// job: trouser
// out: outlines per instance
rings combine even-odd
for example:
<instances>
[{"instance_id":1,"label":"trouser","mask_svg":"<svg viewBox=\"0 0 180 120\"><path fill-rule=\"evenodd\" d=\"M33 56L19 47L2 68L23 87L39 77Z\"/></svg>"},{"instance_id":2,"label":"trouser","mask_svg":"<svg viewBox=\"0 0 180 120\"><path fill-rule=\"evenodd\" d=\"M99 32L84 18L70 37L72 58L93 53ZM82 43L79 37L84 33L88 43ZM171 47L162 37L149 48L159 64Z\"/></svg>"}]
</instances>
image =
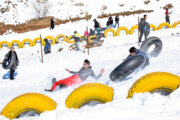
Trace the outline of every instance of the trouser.
<instances>
[{"instance_id":1,"label":"trouser","mask_svg":"<svg viewBox=\"0 0 180 120\"><path fill-rule=\"evenodd\" d=\"M139 36L140 43L143 35L143 33L146 40L147 36L144 34L145 33L140 31L140 38Z\"/></svg>"},{"instance_id":2,"label":"trouser","mask_svg":"<svg viewBox=\"0 0 180 120\"><path fill-rule=\"evenodd\" d=\"M78 52L80 50L79 43L77 42L75 42L75 46Z\"/></svg>"},{"instance_id":3,"label":"trouser","mask_svg":"<svg viewBox=\"0 0 180 120\"><path fill-rule=\"evenodd\" d=\"M60 80L54 83L51 89L52 90L54 90L57 86L62 84L68 86L74 86L72 85L80 84L82 81L79 76L80 75L73 75L69 77L62 80Z\"/></svg>"},{"instance_id":4,"label":"trouser","mask_svg":"<svg viewBox=\"0 0 180 120\"><path fill-rule=\"evenodd\" d=\"M100 28L98 27L99 28L95 28L95 32L97 33L94 34L99 34L100 32Z\"/></svg>"},{"instance_id":5,"label":"trouser","mask_svg":"<svg viewBox=\"0 0 180 120\"><path fill-rule=\"evenodd\" d=\"M16 70L11 68L10 71L10 79L12 79L15 71Z\"/></svg>"},{"instance_id":6,"label":"trouser","mask_svg":"<svg viewBox=\"0 0 180 120\"><path fill-rule=\"evenodd\" d=\"M166 19L166 23L169 23L170 24L169 16L166 16L165 19Z\"/></svg>"},{"instance_id":7,"label":"trouser","mask_svg":"<svg viewBox=\"0 0 180 120\"><path fill-rule=\"evenodd\" d=\"M117 24L119 29L119 22L116 22L114 27L115 29Z\"/></svg>"}]
</instances>

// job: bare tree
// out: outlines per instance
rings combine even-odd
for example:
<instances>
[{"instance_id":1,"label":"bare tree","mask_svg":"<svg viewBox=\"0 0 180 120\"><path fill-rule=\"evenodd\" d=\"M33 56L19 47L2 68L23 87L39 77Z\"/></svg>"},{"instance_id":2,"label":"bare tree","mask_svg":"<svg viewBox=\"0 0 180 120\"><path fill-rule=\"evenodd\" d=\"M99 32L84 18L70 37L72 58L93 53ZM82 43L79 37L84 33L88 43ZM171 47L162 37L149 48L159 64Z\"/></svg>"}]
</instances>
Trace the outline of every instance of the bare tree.
<instances>
[{"instance_id":1,"label":"bare tree","mask_svg":"<svg viewBox=\"0 0 180 120\"><path fill-rule=\"evenodd\" d=\"M48 13L49 5L48 0L36 0L36 1L32 3L32 7L35 13L36 17L36 18L40 19L44 19L42 18L46 17L47 13Z\"/></svg>"}]
</instances>

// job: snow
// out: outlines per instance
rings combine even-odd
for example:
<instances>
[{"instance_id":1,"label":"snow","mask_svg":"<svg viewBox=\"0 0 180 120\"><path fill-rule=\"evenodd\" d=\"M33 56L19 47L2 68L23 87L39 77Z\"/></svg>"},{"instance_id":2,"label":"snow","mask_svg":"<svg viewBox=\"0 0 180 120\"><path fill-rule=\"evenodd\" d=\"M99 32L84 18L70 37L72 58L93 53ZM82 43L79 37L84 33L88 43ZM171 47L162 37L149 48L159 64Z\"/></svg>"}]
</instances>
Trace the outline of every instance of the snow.
<instances>
[{"instance_id":1,"label":"snow","mask_svg":"<svg viewBox=\"0 0 180 120\"><path fill-rule=\"evenodd\" d=\"M128 55L128 51L130 47L134 46L138 48L137 39L137 31L132 35L125 35L125 32L118 37L109 37L105 39L102 46L90 49L90 55L81 52L71 51L67 48L71 45L68 43L63 43L52 46L52 53L44 56L44 64L40 62L39 44L31 48L27 46L22 49L16 49L20 62L20 65L17 70L18 74L14 81L0 79L0 111L14 98L22 94L34 92L45 94L57 102L58 106L54 111L48 111L43 113L36 117L29 117L19 119L21 120L58 120L62 119L69 120L90 120L94 119L107 120L136 120L140 119L147 120L179 120L180 114L179 115L180 109L180 89L175 90L170 96L162 96L158 94L143 93L135 94L132 99L126 99L128 90L137 79L148 73L160 71L174 73L172 74L180 75L180 68L177 66L180 65L180 56L179 52L180 44L179 40L180 36L178 33L180 30L179 26L176 28L168 29L164 29L157 31L151 31L150 36L157 36L163 41L163 48L161 54L156 58L150 59L150 65L145 70L132 74L125 81L116 83L110 82L109 75L114 68L121 63L124 58ZM71 75L65 71L65 68L75 71L80 69L82 67L84 59L89 59L96 74L100 72L101 68L105 68L105 72L99 80L95 80L90 77L82 84L91 83L105 83L109 82L109 86L113 87L114 93L113 101L105 104L100 104L93 107L85 106L80 109L68 109L65 105L65 101L69 94L76 88L80 86L80 85L61 90L56 89L53 93L44 91L45 88L51 88L51 79L54 77L61 79L65 78ZM57 3L48 14L51 15L58 15L64 18L70 15L76 16L80 10L80 9L88 11L88 13L93 14L93 18L100 14L102 5L107 5L108 7L107 13L111 12L112 13L122 11L130 10L130 7L135 6L134 10L142 8L153 9L155 12L148 14L148 19L147 21L157 26L164 21L164 11L160 7L169 3L168 0L159 1L153 0L147 5L144 5L144 0L139 0L137 5L136 0L124 0L120 1L113 0L114 2L107 0L91 1L75 0L72 2L69 0L60 0L62 1L53 0L50 4L54 4L58 2L64 3L59 8ZM62 25L56 26L55 30L51 31L48 29L44 29L21 34L15 33L0 36L0 40L12 41L13 39L17 39L21 41L26 38L30 38L32 39L39 36L40 33L44 37L48 35L52 35L55 36L61 33L67 35L73 34L74 29L77 29L80 34L83 34L86 25L93 27L92 19L91 21L81 21L74 23L69 23ZM143 14L139 15L134 15L126 17L120 17L120 24L129 28L137 23L136 20L138 16L142 17ZM177 0L172 2L174 6L174 11L171 18L172 22L179 20L180 14L178 13L179 7L179 1ZM20 23L24 22L29 19L27 16L31 16L30 10L23 9L25 10L20 12L23 13L17 18ZM3 22L14 24L14 19L10 18L6 21L3 20L12 14L14 12L10 12L0 16L0 21L5 21ZM2 61L5 55L9 50L3 47L0 51L0 61ZM80 3L80 2L84 3L84 7L73 7L73 9L69 9L72 4ZM18 4L17 12L24 7L24 3L20 3L16 1L12 1ZM3 76L7 71L0 67L0 76ZM124 9L118 7L118 3L125 4ZM106 19L98 19L105 26ZM0 120L7 120L4 116L0 116ZM57 52L60 47L63 47L62 52ZM56 14L59 9L61 12ZM3 0L0 3L3 4Z\"/></svg>"}]
</instances>

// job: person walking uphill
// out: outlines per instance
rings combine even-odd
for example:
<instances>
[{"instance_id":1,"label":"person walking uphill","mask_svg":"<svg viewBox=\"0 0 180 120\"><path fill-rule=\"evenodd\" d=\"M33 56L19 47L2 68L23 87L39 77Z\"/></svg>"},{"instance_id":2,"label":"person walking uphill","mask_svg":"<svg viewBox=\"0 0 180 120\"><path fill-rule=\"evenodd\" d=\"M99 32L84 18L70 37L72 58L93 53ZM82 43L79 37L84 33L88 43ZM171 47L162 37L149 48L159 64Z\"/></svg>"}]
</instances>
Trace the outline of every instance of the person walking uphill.
<instances>
[{"instance_id":1,"label":"person walking uphill","mask_svg":"<svg viewBox=\"0 0 180 120\"><path fill-rule=\"evenodd\" d=\"M119 29L119 18L118 14L115 18L115 25L114 27L115 29L117 24Z\"/></svg>"},{"instance_id":2,"label":"person walking uphill","mask_svg":"<svg viewBox=\"0 0 180 120\"><path fill-rule=\"evenodd\" d=\"M148 15L144 15L144 18L141 18L140 22L138 26L138 30L140 31L140 35L139 40L141 41L143 34L144 34L145 39L146 39L150 32L150 27L149 23L146 22L147 16Z\"/></svg>"},{"instance_id":3,"label":"person walking uphill","mask_svg":"<svg viewBox=\"0 0 180 120\"><path fill-rule=\"evenodd\" d=\"M77 51L80 51L81 50L79 46L80 37L78 33L76 32L78 31L74 31L74 35L73 36L75 40L75 46Z\"/></svg>"},{"instance_id":4,"label":"person walking uphill","mask_svg":"<svg viewBox=\"0 0 180 120\"><path fill-rule=\"evenodd\" d=\"M50 27L50 31L52 29L53 31L54 27L54 17L51 18Z\"/></svg>"},{"instance_id":5,"label":"person walking uphill","mask_svg":"<svg viewBox=\"0 0 180 120\"><path fill-rule=\"evenodd\" d=\"M96 33L97 34L101 33L100 32L101 26L99 22L95 19L93 20L94 22L94 26L95 30L94 30Z\"/></svg>"},{"instance_id":6,"label":"person walking uphill","mask_svg":"<svg viewBox=\"0 0 180 120\"><path fill-rule=\"evenodd\" d=\"M10 67L10 80L14 80L16 78L13 77L15 70L15 68L16 70L19 62L19 60L17 54L15 51L14 47L9 48L12 49L5 55L5 59L8 61L12 60L11 61L12 63Z\"/></svg>"},{"instance_id":7,"label":"person walking uphill","mask_svg":"<svg viewBox=\"0 0 180 120\"><path fill-rule=\"evenodd\" d=\"M172 12L169 13L168 8L166 8L165 15L166 24L167 23L171 24L170 23L170 18L169 20L170 16L169 16Z\"/></svg>"},{"instance_id":8,"label":"person walking uphill","mask_svg":"<svg viewBox=\"0 0 180 120\"><path fill-rule=\"evenodd\" d=\"M68 86L72 86L80 83L84 81L90 76L97 80L98 79L101 77L104 72L104 69L101 70L99 75L97 77L94 73L94 71L93 71L91 66L90 65L90 61L86 59L85 58L83 65L83 67L77 72L71 71L68 69L64 69L68 72L72 74L73 74L73 75L65 79L57 81L58 82L55 82L50 90L45 89L45 91L53 91L58 85L62 85L62 84L68 87Z\"/></svg>"}]
</instances>

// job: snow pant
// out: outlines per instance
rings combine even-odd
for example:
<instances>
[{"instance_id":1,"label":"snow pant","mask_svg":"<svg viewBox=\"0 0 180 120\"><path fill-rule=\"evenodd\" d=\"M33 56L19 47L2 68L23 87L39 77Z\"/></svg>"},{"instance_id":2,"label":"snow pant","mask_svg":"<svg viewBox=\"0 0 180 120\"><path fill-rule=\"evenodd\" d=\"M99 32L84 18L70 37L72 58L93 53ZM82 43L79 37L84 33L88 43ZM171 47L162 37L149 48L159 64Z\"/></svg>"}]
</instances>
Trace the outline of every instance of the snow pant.
<instances>
[{"instance_id":1,"label":"snow pant","mask_svg":"<svg viewBox=\"0 0 180 120\"><path fill-rule=\"evenodd\" d=\"M82 81L79 76L80 75L73 75L69 77L62 80L60 80L54 83L51 89L52 90L53 90L59 85L63 84L67 86L72 86L78 84L80 84Z\"/></svg>"},{"instance_id":2,"label":"snow pant","mask_svg":"<svg viewBox=\"0 0 180 120\"><path fill-rule=\"evenodd\" d=\"M10 71L10 79L13 79L13 74L14 76L15 69L11 68Z\"/></svg>"},{"instance_id":3,"label":"snow pant","mask_svg":"<svg viewBox=\"0 0 180 120\"><path fill-rule=\"evenodd\" d=\"M141 41L143 35L143 33L146 40L147 37L142 30L141 32L140 30L140 35L139 40Z\"/></svg>"},{"instance_id":4,"label":"snow pant","mask_svg":"<svg viewBox=\"0 0 180 120\"><path fill-rule=\"evenodd\" d=\"M75 42L75 46L78 52L80 50L79 43L77 42Z\"/></svg>"},{"instance_id":5,"label":"snow pant","mask_svg":"<svg viewBox=\"0 0 180 120\"><path fill-rule=\"evenodd\" d=\"M117 24L119 29L119 22L116 22L114 27L115 29Z\"/></svg>"},{"instance_id":6,"label":"snow pant","mask_svg":"<svg viewBox=\"0 0 180 120\"><path fill-rule=\"evenodd\" d=\"M99 28L95 28L95 32L97 33L94 34L99 34L100 32L100 28L98 27Z\"/></svg>"},{"instance_id":7,"label":"snow pant","mask_svg":"<svg viewBox=\"0 0 180 120\"><path fill-rule=\"evenodd\" d=\"M165 19L166 19L166 23L169 23L170 24L169 16L166 16Z\"/></svg>"}]
</instances>

